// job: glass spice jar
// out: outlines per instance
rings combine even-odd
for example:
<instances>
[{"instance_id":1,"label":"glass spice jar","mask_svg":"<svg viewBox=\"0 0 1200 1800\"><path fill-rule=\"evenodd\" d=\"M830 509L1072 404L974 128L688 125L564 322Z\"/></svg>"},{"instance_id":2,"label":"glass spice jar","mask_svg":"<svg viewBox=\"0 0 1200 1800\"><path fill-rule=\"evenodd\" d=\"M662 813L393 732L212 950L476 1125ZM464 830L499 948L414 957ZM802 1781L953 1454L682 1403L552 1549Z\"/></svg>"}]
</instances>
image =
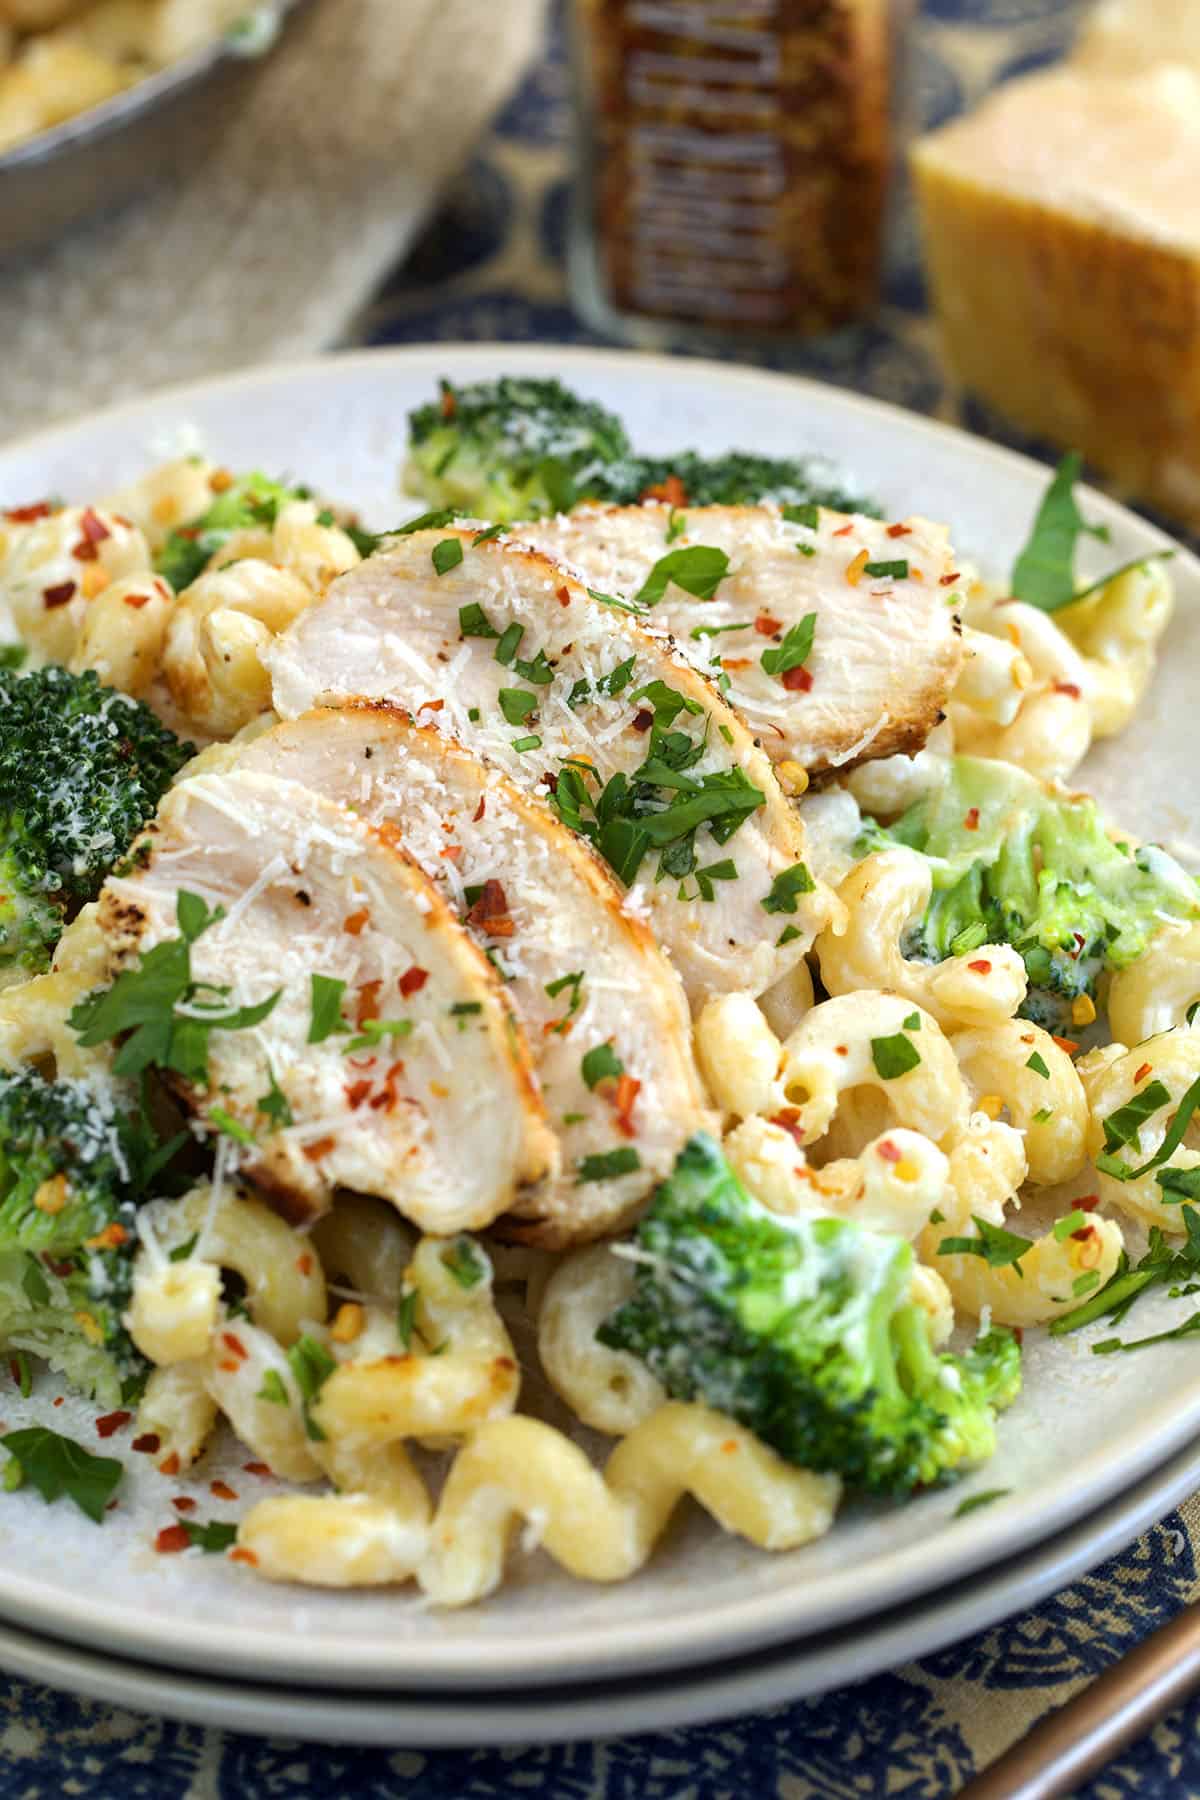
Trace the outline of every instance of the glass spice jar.
<instances>
[{"instance_id":1,"label":"glass spice jar","mask_svg":"<svg viewBox=\"0 0 1200 1800\"><path fill-rule=\"evenodd\" d=\"M585 319L605 332L644 341L794 339L828 335L866 316L878 300L888 188L902 138L902 43L915 0L574 0L572 20L576 147L569 258L573 302Z\"/></svg>"}]
</instances>

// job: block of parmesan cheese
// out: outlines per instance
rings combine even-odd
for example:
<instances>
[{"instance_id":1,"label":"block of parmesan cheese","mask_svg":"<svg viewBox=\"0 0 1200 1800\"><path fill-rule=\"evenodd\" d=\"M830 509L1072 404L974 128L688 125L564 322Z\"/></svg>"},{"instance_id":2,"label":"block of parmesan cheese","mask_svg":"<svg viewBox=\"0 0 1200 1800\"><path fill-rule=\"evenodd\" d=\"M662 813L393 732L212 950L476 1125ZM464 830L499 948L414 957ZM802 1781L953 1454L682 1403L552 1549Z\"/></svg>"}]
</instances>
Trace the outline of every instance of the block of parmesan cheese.
<instances>
[{"instance_id":1,"label":"block of parmesan cheese","mask_svg":"<svg viewBox=\"0 0 1200 1800\"><path fill-rule=\"evenodd\" d=\"M948 362L955 377L1020 426L1063 447L1079 447L1116 485L1195 524L1200 523L1200 73L1178 64L1160 64L1129 78L1066 68L1013 82L997 91L979 110L920 140L913 157L929 277Z\"/></svg>"},{"instance_id":2,"label":"block of parmesan cheese","mask_svg":"<svg viewBox=\"0 0 1200 1800\"><path fill-rule=\"evenodd\" d=\"M1200 72L1200 7L1195 0L1102 0L1089 17L1073 53L1073 64L1101 73L1129 76L1163 62L1182 63Z\"/></svg>"}]
</instances>

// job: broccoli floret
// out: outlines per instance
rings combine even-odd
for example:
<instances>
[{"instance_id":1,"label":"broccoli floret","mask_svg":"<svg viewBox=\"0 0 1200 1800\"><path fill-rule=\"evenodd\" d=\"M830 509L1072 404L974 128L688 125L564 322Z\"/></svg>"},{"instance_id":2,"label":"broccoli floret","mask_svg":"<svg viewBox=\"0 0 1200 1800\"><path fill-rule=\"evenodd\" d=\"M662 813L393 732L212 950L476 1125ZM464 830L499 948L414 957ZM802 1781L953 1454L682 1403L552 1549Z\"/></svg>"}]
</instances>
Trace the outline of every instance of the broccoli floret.
<instances>
[{"instance_id":1,"label":"broccoli floret","mask_svg":"<svg viewBox=\"0 0 1200 1800\"><path fill-rule=\"evenodd\" d=\"M839 511L881 516L878 502L846 490L837 480L836 471L819 459L771 458L737 450L711 459L687 450L672 456L637 459L636 490L625 497L631 502L654 490L669 498L674 490L679 506L748 505L769 500L783 506L815 504Z\"/></svg>"},{"instance_id":2,"label":"broccoli floret","mask_svg":"<svg viewBox=\"0 0 1200 1800\"><path fill-rule=\"evenodd\" d=\"M1072 1002L1082 994L1094 999L1100 974L1125 967L1141 955L1164 922L1200 919L1200 887L1166 852L1155 846L1137 847L1111 839L1091 798L1058 794L1011 764L958 756L953 761L946 782L885 828L870 819L855 849L859 855L900 842L924 854L932 864L933 894L925 913L905 937L905 954L935 962L987 942L1013 944L1025 962L1031 990L1022 1014L1055 1030L1068 1021Z\"/></svg>"},{"instance_id":3,"label":"broccoli floret","mask_svg":"<svg viewBox=\"0 0 1200 1800\"><path fill-rule=\"evenodd\" d=\"M740 504L772 499L782 504L816 503L844 510L877 512L875 504L842 491L827 468L813 461L767 458L740 451L709 459L690 451L651 459L634 454L621 421L596 403L583 400L555 380L504 378L456 387L443 380L441 399L410 414L410 458L405 476L408 488L437 507L454 507L480 518L508 523L563 511L587 499L630 505L655 490L683 505Z\"/></svg>"},{"instance_id":4,"label":"broccoli floret","mask_svg":"<svg viewBox=\"0 0 1200 1800\"><path fill-rule=\"evenodd\" d=\"M120 1323L130 1298L136 1192L145 1162L138 1127L120 1112L107 1094L83 1081L47 1081L33 1069L0 1076L0 1347L36 1354L106 1406L131 1393L146 1366Z\"/></svg>"},{"instance_id":5,"label":"broccoli floret","mask_svg":"<svg viewBox=\"0 0 1200 1800\"><path fill-rule=\"evenodd\" d=\"M78 906L93 898L113 864L121 857L194 747L175 738L145 705L100 684L93 671L76 676L55 664L23 674L0 668L0 982L44 970L65 921Z\"/></svg>"},{"instance_id":6,"label":"broccoli floret","mask_svg":"<svg viewBox=\"0 0 1200 1800\"><path fill-rule=\"evenodd\" d=\"M843 1218L781 1219L749 1196L712 1140L697 1134L685 1147L636 1232L635 1292L596 1332L602 1343L637 1354L676 1399L700 1399L741 1422L791 1463L840 1475L852 1487L893 1496L948 1480L989 1458L995 1447L994 1411L1012 1402L1020 1388L1020 1351L1012 1333L993 1329L965 1355L939 1354L931 1346L927 1315L908 1299L913 1251L904 1239L870 1232Z\"/></svg>"},{"instance_id":7,"label":"broccoli floret","mask_svg":"<svg viewBox=\"0 0 1200 1800\"><path fill-rule=\"evenodd\" d=\"M443 380L440 399L410 413L410 458L405 477L410 490L428 498L436 506L453 506L481 518L505 523L567 510L581 496L612 500L634 482L631 451L622 423L600 405L579 398L556 380L503 377L457 387Z\"/></svg>"},{"instance_id":8,"label":"broccoli floret","mask_svg":"<svg viewBox=\"0 0 1200 1800\"><path fill-rule=\"evenodd\" d=\"M155 571L168 580L177 594L197 579L213 555L222 548L236 531L273 527L281 507L291 501L312 498L309 488L285 485L256 470L238 477L217 497L203 514L172 530L154 560Z\"/></svg>"}]
</instances>

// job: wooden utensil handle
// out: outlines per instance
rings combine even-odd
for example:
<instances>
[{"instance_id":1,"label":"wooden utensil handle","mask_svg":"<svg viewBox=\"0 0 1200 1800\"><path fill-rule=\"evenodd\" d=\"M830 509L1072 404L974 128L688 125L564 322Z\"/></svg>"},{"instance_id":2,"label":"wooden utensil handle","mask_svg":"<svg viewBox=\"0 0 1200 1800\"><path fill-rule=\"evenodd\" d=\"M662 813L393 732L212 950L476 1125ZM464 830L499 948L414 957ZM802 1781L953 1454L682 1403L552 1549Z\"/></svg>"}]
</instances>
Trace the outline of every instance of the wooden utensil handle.
<instances>
[{"instance_id":1,"label":"wooden utensil handle","mask_svg":"<svg viewBox=\"0 0 1200 1800\"><path fill-rule=\"evenodd\" d=\"M962 1790L958 1800L1050 1800L1070 1794L1200 1685L1200 1606L1193 1605L1151 1636L1062 1707L1049 1715Z\"/></svg>"}]
</instances>

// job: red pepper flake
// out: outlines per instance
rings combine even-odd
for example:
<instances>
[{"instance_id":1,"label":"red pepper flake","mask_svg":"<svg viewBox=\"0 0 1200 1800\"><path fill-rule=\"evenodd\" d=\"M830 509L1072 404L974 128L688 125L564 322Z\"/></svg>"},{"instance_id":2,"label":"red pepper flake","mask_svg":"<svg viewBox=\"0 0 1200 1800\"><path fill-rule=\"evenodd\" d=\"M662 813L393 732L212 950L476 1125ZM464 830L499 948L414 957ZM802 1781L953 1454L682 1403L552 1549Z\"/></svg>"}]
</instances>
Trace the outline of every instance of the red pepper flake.
<instances>
[{"instance_id":1,"label":"red pepper flake","mask_svg":"<svg viewBox=\"0 0 1200 1800\"><path fill-rule=\"evenodd\" d=\"M242 1466L245 1472L263 1478L272 1478L272 1472L269 1466L259 1461L250 1461Z\"/></svg>"},{"instance_id":2,"label":"red pepper flake","mask_svg":"<svg viewBox=\"0 0 1200 1800\"><path fill-rule=\"evenodd\" d=\"M166 1476L173 1476L179 1473L181 1465L180 1457L177 1452L172 1451L158 1466L158 1472Z\"/></svg>"},{"instance_id":3,"label":"red pepper flake","mask_svg":"<svg viewBox=\"0 0 1200 1800\"><path fill-rule=\"evenodd\" d=\"M51 516L52 509L49 502L44 501L28 505L7 509L3 516L8 520L14 523L31 523L42 518Z\"/></svg>"},{"instance_id":4,"label":"red pepper flake","mask_svg":"<svg viewBox=\"0 0 1200 1800\"><path fill-rule=\"evenodd\" d=\"M296 1258L296 1268L304 1278L311 1274L313 1263L311 1253L303 1252Z\"/></svg>"},{"instance_id":5,"label":"red pepper flake","mask_svg":"<svg viewBox=\"0 0 1200 1800\"><path fill-rule=\"evenodd\" d=\"M239 1497L236 1491L221 1479L216 1479L210 1482L210 1491L214 1497L228 1501L236 1501Z\"/></svg>"},{"instance_id":6,"label":"red pepper flake","mask_svg":"<svg viewBox=\"0 0 1200 1800\"><path fill-rule=\"evenodd\" d=\"M1094 1210L1099 1203L1100 1197L1098 1193L1084 1196L1076 1200L1075 1205L1077 1208L1086 1212Z\"/></svg>"},{"instance_id":7,"label":"red pepper flake","mask_svg":"<svg viewBox=\"0 0 1200 1800\"><path fill-rule=\"evenodd\" d=\"M63 1397L59 1396L53 1401L53 1405L57 1408L63 1404Z\"/></svg>"},{"instance_id":8,"label":"red pepper flake","mask_svg":"<svg viewBox=\"0 0 1200 1800\"><path fill-rule=\"evenodd\" d=\"M627 1073L623 1073L617 1080L612 1103L616 1114L617 1127L625 1137L632 1138L637 1134L632 1118L632 1110L641 1086L641 1082Z\"/></svg>"},{"instance_id":9,"label":"red pepper flake","mask_svg":"<svg viewBox=\"0 0 1200 1800\"><path fill-rule=\"evenodd\" d=\"M188 1513L194 1511L197 1503L193 1498L186 1496L179 1496L172 1499L172 1504L179 1513Z\"/></svg>"},{"instance_id":10,"label":"red pepper flake","mask_svg":"<svg viewBox=\"0 0 1200 1800\"><path fill-rule=\"evenodd\" d=\"M492 878L485 881L481 892L472 905L467 915L467 922L490 937L507 939L513 936L514 924L509 912L505 889L499 880Z\"/></svg>"},{"instance_id":11,"label":"red pepper flake","mask_svg":"<svg viewBox=\"0 0 1200 1800\"><path fill-rule=\"evenodd\" d=\"M958 582L961 578L961 573L957 571L953 571L939 578L939 585L947 586L951 586Z\"/></svg>"},{"instance_id":12,"label":"red pepper flake","mask_svg":"<svg viewBox=\"0 0 1200 1800\"><path fill-rule=\"evenodd\" d=\"M1078 1042L1055 1034L1051 1034L1054 1043L1069 1055L1073 1055L1079 1050L1080 1046Z\"/></svg>"},{"instance_id":13,"label":"red pepper flake","mask_svg":"<svg viewBox=\"0 0 1200 1800\"><path fill-rule=\"evenodd\" d=\"M233 1332L225 1331L221 1333L223 1343L232 1354L243 1360L247 1357L248 1353L241 1339Z\"/></svg>"},{"instance_id":14,"label":"red pepper flake","mask_svg":"<svg viewBox=\"0 0 1200 1800\"><path fill-rule=\"evenodd\" d=\"M63 1280L75 1272L73 1264L68 1261L55 1260L48 1254L43 1254L43 1261L53 1274Z\"/></svg>"},{"instance_id":15,"label":"red pepper flake","mask_svg":"<svg viewBox=\"0 0 1200 1800\"><path fill-rule=\"evenodd\" d=\"M191 1540L187 1531L183 1525L176 1523L164 1528L157 1534L154 1547L159 1553L168 1554L178 1553L190 1548Z\"/></svg>"},{"instance_id":16,"label":"red pepper flake","mask_svg":"<svg viewBox=\"0 0 1200 1800\"><path fill-rule=\"evenodd\" d=\"M849 1055L848 1046L840 1044L835 1047L835 1052L843 1057Z\"/></svg>"},{"instance_id":17,"label":"red pepper flake","mask_svg":"<svg viewBox=\"0 0 1200 1800\"><path fill-rule=\"evenodd\" d=\"M766 612L760 612L754 620L754 630L762 636L772 637L782 629L781 622Z\"/></svg>"},{"instance_id":18,"label":"red pepper flake","mask_svg":"<svg viewBox=\"0 0 1200 1800\"><path fill-rule=\"evenodd\" d=\"M912 528L906 524L902 523L895 523L887 527L887 536L892 539L910 535Z\"/></svg>"},{"instance_id":19,"label":"red pepper flake","mask_svg":"<svg viewBox=\"0 0 1200 1800\"><path fill-rule=\"evenodd\" d=\"M401 1059L389 1066L385 1079L383 1090L370 1101L371 1110L384 1110L389 1113L394 1109L398 1099L396 1088L397 1081L404 1074L405 1064Z\"/></svg>"},{"instance_id":20,"label":"red pepper flake","mask_svg":"<svg viewBox=\"0 0 1200 1800\"><path fill-rule=\"evenodd\" d=\"M370 921L370 913L369 908L363 907L347 917L343 923L343 930L348 934L354 936L360 935L365 926Z\"/></svg>"},{"instance_id":21,"label":"red pepper flake","mask_svg":"<svg viewBox=\"0 0 1200 1800\"><path fill-rule=\"evenodd\" d=\"M991 972L992 966L991 961L984 959L979 959L970 962L967 966L970 971L983 975L987 975Z\"/></svg>"},{"instance_id":22,"label":"red pepper flake","mask_svg":"<svg viewBox=\"0 0 1200 1800\"><path fill-rule=\"evenodd\" d=\"M795 666L784 671L780 679L784 689L793 692L810 692L813 685L813 677L807 669L801 666Z\"/></svg>"},{"instance_id":23,"label":"red pepper flake","mask_svg":"<svg viewBox=\"0 0 1200 1800\"><path fill-rule=\"evenodd\" d=\"M883 1160L892 1164L898 1163L901 1159L901 1150L889 1140L885 1140L877 1145L877 1154Z\"/></svg>"},{"instance_id":24,"label":"red pepper flake","mask_svg":"<svg viewBox=\"0 0 1200 1800\"><path fill-rule=\"evenodd\" d=\"M670 474L660 483L649 486L639 495L639 501L659 500L675 508L684 507L687 503L687 492L681 478L675 474Z\"/></svg>"},{"instance_id":25,"label":"red pepper flake","mask_svg":"<svg viewBox=\"0 0 1200 1800\"><path fill-rule=\"evenodd\" d=\"M439 698L421 702L416 709L417 713L427 710L432 712L436 712L442 710L445 704L443 699Z\"/></svg>"},{"instance_id":26,"label":"red pepper flake","mask_svg":"<svg viewBox=\"0 0 1200 1800\"><path fill-rule=\"evenodd\" d=\"M561 585L555 590L557 599L562 607L569 607L571 600L571 596L568 588L565 585Z\"/></svg>"},{"instance_id":27,"label":"red pepper flake","mask_svg":"<svg viewBox=\"0 0 1200 1800\"><path fill-rule=\"evenodd\" d=\"M650 729L654 721L654 716L652 711L643 708L638 711L632 722L633 729L642 734Z\"/></svg>"},{"instance_id":28,"label":"red pepper flake","mask_svg":"<svg viewBox=\"0 0 1200 1800\"><path fill-rule=\"evenodd\" d=\"M351 1110L357 1110L370 1093L373 1084L370 1079L363 1079L343 1087L347 1103Z\"/></svg>"},{"instance_id":29,"label":"red pepper flake","mask_svg":"<svg viewBox=\"0 0 1200 1800\"><path fill-rule=\"evenodd\" d=\"M1148 1063L1143 1063L1136 1071L1134 1077L1135 1084L1139 1083L1152 1073L1152 1065Z\"/></svg>"},{"instance_id":30,"label":"red pepper flake","mask_svg":"<svg viewBox=\"0 0 1200 1800\"><path fill-rule=\"evenodd\" d=\"M378 996L383 984L381 978L363 984L358 991L355 1019L356 1025L361 1029L365 1024L378 1018L379 1012Z\"/></svg>"},{"instance_id":31,"label":"red pepper flake","mask_svg":"<svg viewBox=\"0 0 1200 1800\"><path fill-rule=\"evenodd\" d=\"M90 506L83 514L80 527L82 534L80 541L72 548L71 554L76 560L87 561L96 561L98 556L98 545L113 535L108 527L103 523Z\"/></svg>"},{"instance_id":32,"label":"red pepper flake","mask_svg":"<svg viewBox=\"0 0 1200 1800\"><path fill-rule=\"evenodd\" d=\"M1085 1241L1097 1233L1094 1225L1089 1224L1070 1233L1072 1239L1079 1241Z\"/></svg>"},{"instance_id":33,"label":"red pepper flake","mask_svg":"<svg viewBox=\"0 0 1200 1800\"><path fill-rule=\"evenodd\" d=\"M440 858L456 861L461 857L462 849L461 845L450 845L442 848L439 854Z\"/></svg>"},{"instance_id":34,"label":"red pepper flake","mask_svg":"<svg viewBox=\"0 0 1200 1800\"><path fill-rule=\"evenodd\" d=\"M478 822L484 818L486 810L486 796L481 796L476 810L472 817L472 822Z\"/></svg>"},{"instance_id":35,"label":"red pepper flake","mask_svg":"<svg viewBox=\"0 0 1200 1800\"><path fill-rule=\"evenodd\" d=\"M415 965L399 978L398 986L401 997L408 998L420 991L425 985L428 979L428 971Z\"/></svg>"},{"instance_id":36,"label":"red pepper flake","mask_svg":"<svg viewBox=\"0 0 1200 1800\"><path fill-rule=\"evenodd\" d=\"M258 1563L257 1555L250 1549L239 1546L228 1551L228 1561L244 1563L256 1567Z\"/></svg>"},{"instance_id":37,"label":"red pepper flake","mask_svg":"<svg viewBox=\"0 0 1200 1800\"><path fill-rule=\"evenodd\" d=\"M111 1413L98 1417L95 1422L97 1434L103 1439L107 1439L129 1422L132 1417L132 1413L125 1410L118 1410Z\"/></svg>"},{"instance_id":38,"label":"red pepper flake","mask_svg":"<svg viewBox=\"0 0 1200 1800\"><path fill-rule=\"evenodd\" d=\"M304 1146L302 1152L306 1159L313 1162L319 1161L333 1150L336 1145L336 1139L332 1136L325 1136Z\"/></svg>"},{"instance_id":39,"label":"red pepper flake","mask_svg":"<svg viewBox=\"0 0 1200 1800\"><path fill-rule=\"evenodd\" d=\"M1023 1346L1023 1328L1016 1326L1011 1328L1012 1334L1019 1346Z\"/></svg>"},{"instance_id":40,"label":"red pepper flake","mask_svg":"<svg viewBox=\"0 0 1200 1800\"><path fill-rule=\"evenodd\" d=\"M52 610L69 603L77 591L75 582L70 580L43 589L43 601L47 610Z\"/></svg>"},{"instance_id":41,"label":"red pepper flake","mask_svg":"<svg viewBox=\"0 0 1200 1800\"><path fill-rule=\"evenodd\" d=\"M963 822L964 828L971 831L978 830L980 819L979 807L971 807L965 816Z\"/></svg>"},{"instance_id":42,"label":"red pepper flake","mask_svg":"<svg viewBox=\"0 0 1200 1800\"><path fill-rule=\"evenodd\" d=\"M1052 684L1054 692L1066 695L1076 700L1081 699L1081 689L1076 683L1056 681Z\"/></svg>"},{"instance_id":43,"label":"red pepper flake","mask_svg":"<svg viewBox=\"0 0 1200 1800\"><path fill-rule=\"evenodd\" d=\"M833 532L831 536L840 537L851 534L854 529L853 521Z\"/></svg>"},{"instance_id":44,"label":"red pepper flake","mask_svg":"<svg viewBox=\"0 0 1200 1800\"><path fill-rule=\"evenodd\" d=\"M132 593L124 596L124 603L134 609L140 609L148 604L153 596L148 593Z\"/></svg>"},{"instance_id":45,"label":"red pepper flake","mask_svg":"<svg viewBox=\"0 0 1200 1800\"><path fill-rule=\"evenodd\" d=\"M739 1445L737 1441L732 1439L728 1439L723 1441L720 1447L721 1453L727 1455L731 1455L735 1453L739 1450Z\"/></svg>"},{"instance_id":46,"label":"red pepper flake","mask_svg":"<svg viewBox=\"0 0 1200 1800\"><path fill-rule=\"evenodd\" d=\"M800 1114L799 1109L789 1108L781 1111L771 1118L768 1122L779 1126L787 1132L798 1145L802 1145L804 1137L804 1131L798 1124Z\"/></svg>"},{"instance_id":47,"label":"red pepper flake","mask_svg":"<svg viewBox=\"0 0 1200 1800\"><path fill-rule=\"evenodd\" d=\"M139 1453L156 1454L160 1448L161 1444L160 1436L156 1433L145 1433L134 1439L131 1445L132 1450Z\"/></svg>"},{"instance_id":48,"label":"red pepper flake","mask_svg":"<svg viewBox=\"0 0 1200 1800\"><path fill-rule=\"evenodd\" d=\"M739 671L753 666L752 659L724 658L720 662L722 669L726 671Z\"/></svg>"}]
</instances>

